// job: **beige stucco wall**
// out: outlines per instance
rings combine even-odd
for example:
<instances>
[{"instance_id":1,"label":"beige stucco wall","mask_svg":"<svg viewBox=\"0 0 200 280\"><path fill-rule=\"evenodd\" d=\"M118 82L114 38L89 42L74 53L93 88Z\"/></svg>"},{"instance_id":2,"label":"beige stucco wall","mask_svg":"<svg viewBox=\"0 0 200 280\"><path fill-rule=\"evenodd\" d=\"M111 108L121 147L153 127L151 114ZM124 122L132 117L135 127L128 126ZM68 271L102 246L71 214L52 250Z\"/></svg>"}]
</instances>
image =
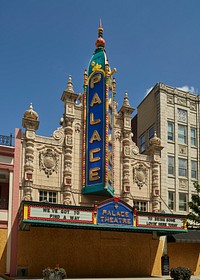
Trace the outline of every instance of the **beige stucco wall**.
<instances>
[{"instance_id":1,"label":"beige stucco wall","mask_svg":"<svg viewBox=\"0 0 200 280\"><path fill-rule=\"evenodd\" d=\"M7 229L1 229L0 227L0 273L5 273L6 271L6 253L7 237Z\"/></svg>"},{"instance_id":2,"label":"beige stucco wall","mask_svg":"<svg viewBox=\"0 0 200 280\"><path fill-rule=\"evenodd\" d=\"M28 272L30 277L36 276L41 277L43 269L48 266L53 267L57 264L66 269L68 277L121 277L140 276L161 275L161 269L162 241L157 240L153 240L151 234L121 232L99 231L51 228L32 228L28 231L19 232L18 253L18 266L28 267Z\"/></svg>"}]
</instances>

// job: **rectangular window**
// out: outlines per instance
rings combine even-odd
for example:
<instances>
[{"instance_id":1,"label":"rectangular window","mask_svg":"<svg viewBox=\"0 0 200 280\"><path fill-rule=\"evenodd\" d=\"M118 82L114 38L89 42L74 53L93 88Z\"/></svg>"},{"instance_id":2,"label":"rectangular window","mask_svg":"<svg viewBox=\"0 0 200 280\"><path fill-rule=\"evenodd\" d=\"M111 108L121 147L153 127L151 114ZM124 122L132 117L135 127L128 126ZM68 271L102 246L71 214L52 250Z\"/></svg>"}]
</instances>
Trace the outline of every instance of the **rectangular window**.
<instances>
[{"instance_id":1,"label":"rectangular window","mask_svg":"<svg viewBox=\"0 0 200 280\"><path fill-rule=\"evenodd\" d=\"M140 152L146 151L145 150L145 135L142 135L140 138Z\"/></svg>"},{"instance_id":2,"label":"rectangular window","mask_svg":"<svg viewBox=\"0 0 200 280\"><path fill-rule=\"evenodd\" d=\"M57 201L57 193L55 192L39 191L39 201L41 202L45 202L56 203Z\"/></svg>"},{"instance_id":3,"label":"rectangular window","mask_svg":"<svg viewBox=\"0 0 200 280\"><path fill-rule=\"evenodd\" d=\"M186 144L187 142L187 127L183 125L178 125L178 143L181 144Z\"/></svg>"},{"instance_id":4,"label":"rectangular window","mask_svg":"<svg viewBox=\"0 0 200 280\"><path fill-rule=\"evenodd\" d=\"M187 194L185 193L179 193L179 211L186 211L187 209Z\"/></svg>"},{"instance_id":5,"label":"rectangular window","mask_svg":"<svg viewBox=\"0 0 200 280\"><path fill-rule=\"evenodd\" d=\"M193 161L192 159L191 164L191 178L196 179L197 179L197 161Z\"/></svg>"},{"instance_id":6,"label":"rectangular window","mask_svg":"<svg viewBox=\"0 0 200 280\"><path fill-rule=\"evenodd\" d=\"M49 192L49 202L52 203L56 203L57 201L57 193L55 192Z\"/></svg>"},{"instance_id":7,"label":"rectangular window","mask_svg":"<svg viewBox=\"0 0 200 280\"><path fill-rule=\"evenodd\" d=\"M170 175L174 175L174 157L172 156L168 156L168 174Z\"/></svg>"},{"instance_id":8,"label":"rectangular window","mask_svg":"<svg viewBox=\"0 0 200 280\"><path fill-rule=\"evenodd\" d=\"M168 122L168 140L170 141L174 141L174 123L170 122Z\"/></svg>"},{"instance_id":9,"label":"rectangular window","mask_svg":"<svg viewBox=\"0 0 200 280\"><path fill-rule=\"evenodd\" d=\"M154 136L154 127L151 127L149 130L149 139L153 138Z\"/></svg>"},{"instance_id":10,"label":"rectangular window","mask_svg":"<svg viewBox=\"0 0 200 280\"><path fill-rule=\"evenodd\" d=\"M190 138L191 144L192 146L196 146L197 140L197 136L196 138L197 133L196 135L196 129L195 128L191 128Z\"/></svg>"},{"instance_id":11,"label":"rectangular window","mask_svg":"<svg viewBox=\"0 0 200 280\"><path fill-rule=\"evenodd\" d=\"M174 204L175 200L175 193L176 192L170 191L168 193L168 205L169 209L174 210L175 210L175 202Z\"/></svg>"},{"instance_id":12,"label":"rectangular window","mask_svg":"<svg viewBox=\"0 0 200 280\"><path fill-rule=\"evenodd\" d=\"M145 201L134 201L134 206L137 206L139 211L143 211L146 212L147 210L147 202Z\"/></svg>"},{"instance_id":13,"label":"rectangular window","mask_svg":"<svg viewBox=\"0 0 200 280\"><path fill-rule=\"evenodd\" d=\"M187 177L187 160L185 159L181 159L179 158L178 162L179 160L179 176L186 177Z\"/></svg>"},{"instance_id":14,"label":"rectangular window","mask_svg":"<svg viewBox=\"0 0 200 280\"><path fill-rule=\"evenodd\" d=\"M39 201L42 202L47 202L47 192L45 191L39 191Z\"/></svg>"}]
</instances>

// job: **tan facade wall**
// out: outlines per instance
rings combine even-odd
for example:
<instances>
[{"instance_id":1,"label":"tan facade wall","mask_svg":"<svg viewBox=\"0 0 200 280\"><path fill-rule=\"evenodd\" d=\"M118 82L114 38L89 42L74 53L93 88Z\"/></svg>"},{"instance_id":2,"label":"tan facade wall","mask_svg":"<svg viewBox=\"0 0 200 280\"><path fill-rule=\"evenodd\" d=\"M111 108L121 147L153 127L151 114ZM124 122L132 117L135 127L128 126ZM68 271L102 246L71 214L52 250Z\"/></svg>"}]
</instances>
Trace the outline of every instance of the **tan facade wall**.
<instances>
[{"instance_id":1,"label":"tan facade wall","mask_svg":"<svg viewBox=\"0 0 200 280\"><path fill-rule=\"evenodd\" d=\"M175 267L181 266L191 268L194 275L200 275L200 244L198 243L168 243L168 252L170 263L170 268Z\"/></svg>"},{"instance_id":2,"label":"tan facade wall","mask_svg":"<svg viewBox=\"0 0 200 280\"><path fill-rule=\"evenodd\" d=\"M19 232L18 255L18 266L28 267L28 276L32 277L35 276L41 277L43 269L48 266L53 267L57 264L66 269L68 277L121 277L140 276L161 275L161 267L162 241L152 239L152 235L148 234L121 232L97 231L53 228L36 228L32 227L29 231L25 231Z\"/></svg>"},{"instance_id":3,"label":"tan facade wall","mask_svg":"<svg viewBox=\"0 0 200 280\"><path fill-rule=\"evenodd\" d=\"M155 98L154 94L150 94L146 96L145 101L140 104L138 108L138 125L139 123L138 130L138 137L142 136L140 135L142 134L154 124L156 115L155 106Z\"/></svg>"},{"instance_id":4,"label":"tan facade wall","mask_svg":"<svg viewBox=\"0 0 200 280\"><path fill-rule=\"evenodd\" d=\"M6 247L7 243L7 233L8 235L7 229L0 229L0 273L5 273L6 271L6 251L7 245Z\"/></svg>"}]
</instances>

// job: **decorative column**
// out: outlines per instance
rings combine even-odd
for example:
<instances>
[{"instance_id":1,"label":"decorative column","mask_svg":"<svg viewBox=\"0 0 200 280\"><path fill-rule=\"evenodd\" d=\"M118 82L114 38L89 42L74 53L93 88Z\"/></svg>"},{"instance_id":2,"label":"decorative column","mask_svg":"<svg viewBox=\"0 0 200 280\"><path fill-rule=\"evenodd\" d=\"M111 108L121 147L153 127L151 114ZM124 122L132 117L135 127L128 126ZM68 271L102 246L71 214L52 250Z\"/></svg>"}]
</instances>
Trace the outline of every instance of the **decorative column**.
<instances>
[{"instance_id":1,"label":"decorative column","mask_svg":"<svg viewBox=\"0 0 200 280\"><path fill-rule=\"evenodd\" d=\"M150 154L152 158L152 212L156 212L160 211L160 153L163 148L161 145L161 141L156 135L156 131L154 135L154 136L150 141L150 145L148 149L148 154Z\"/></svg>"},{"instance_id":2,"label":"decorative column","mask_svg":"<svg viewBox=\"0 0 200 280\"><path fill-rule=\"evenodd\" d=\"M22 122L22 126L26 129L25 134L25 154L24 175L24 185L23 200L27 200L28 201L32 200L32 194L33 178L34 164L33 166L34 156L34 152L35 132L39 126L39 119L38 115L33 109L32 103L30 103L30 107L26 112L25 110L24 116Z\"/></svg>"},{"instance_id":3,"label":"decorative column","mask_svg":"<svg viewBox=\"0 0 200 280\"><path fill-rule=\"evenodd\" d=\"M123 122L123 131L122 129L123 135L122 145L123 151L123 169L122 190L122 195L124 200L128 203L130 198L130 154L131 134L131 114L133 113L134 109L130 106L127 92L125 92L124 101L124 102L119 112L120 113L122 114Z\"/></svg>"},{"instance_id":4,"label":"decorative column","mask_svg":"<svg viewBox=\"0 0 200 280\"><path fill-rule=\"evenodd\" d=\"M64 147L64 161L63 182L63 204L64 204L68 205L72 203L71 199L72 179L72 164L73 142L73 122L75 118L74 111L74 109L75 103L78 97L78 94L74 93L72 80L71 76L69 76L67 89L63 92L61 99L64 103L65 113L64 111L63 124L65 136Z\"/></svg>"}]
</instances>

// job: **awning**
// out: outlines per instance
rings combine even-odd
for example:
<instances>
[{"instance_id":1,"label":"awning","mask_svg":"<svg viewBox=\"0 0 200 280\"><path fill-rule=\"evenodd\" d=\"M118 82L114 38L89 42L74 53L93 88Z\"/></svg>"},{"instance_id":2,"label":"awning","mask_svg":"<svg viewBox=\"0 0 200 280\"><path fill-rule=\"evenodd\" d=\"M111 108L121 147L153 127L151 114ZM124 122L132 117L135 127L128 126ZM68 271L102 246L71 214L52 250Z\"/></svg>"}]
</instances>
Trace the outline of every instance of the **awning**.
<instances>
[{"instance_id":1,"label":"awning","mask_svg":"<svg viewBox=\"0 0 200 280\"><path fill-rule=\"evenodd\" d=\"M179 243L200 243L200 230L188 230L188 232L184 233L178 233L173 235L169 235L167 238L167 241L170 243L176 242Z\"/></svg>"}]
</instances>

